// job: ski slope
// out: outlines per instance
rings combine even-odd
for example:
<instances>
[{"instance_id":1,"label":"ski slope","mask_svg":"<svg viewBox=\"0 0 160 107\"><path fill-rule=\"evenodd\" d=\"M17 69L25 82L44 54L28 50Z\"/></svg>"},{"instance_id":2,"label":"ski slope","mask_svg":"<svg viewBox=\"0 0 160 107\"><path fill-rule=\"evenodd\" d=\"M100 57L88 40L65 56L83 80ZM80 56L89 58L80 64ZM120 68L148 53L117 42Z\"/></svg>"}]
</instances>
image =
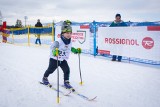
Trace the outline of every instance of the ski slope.
<instances>
[{"instance_id":1,"label":"ski slope","mask_svg":"<svg viewBox=\"0 0 160 107\"><path fill-rule=\"evenodd\" d=\"M0 107L160 107L160 69L158 68L137 65L126 63L114 62L107 60L96 58L92 56L85 55L81 54L81 66L82 76L84 83L83 87L79 85L80 80L79 73L78 59L78 55L72 54L71 53L70 58L68 61L71 70L70 79L71 85L79 92L89 97L97 96L96 101L92 102L87 101L73 94L68 97L64 96L60 94L60 104L57 104L56 100L57 96L56 92L38 83L41 80L44 73L48 66L49 60L49 48L37 47L30 47L7 44L0 43L0 84L1 82L0 91ZM56 71L49 77L49 81L56 87L57 79L57 75ZM63 74L60 68L60 84L63 84ZM66 90L60 87L61 91L67 92Z\"/></svg>"}]
</instances>

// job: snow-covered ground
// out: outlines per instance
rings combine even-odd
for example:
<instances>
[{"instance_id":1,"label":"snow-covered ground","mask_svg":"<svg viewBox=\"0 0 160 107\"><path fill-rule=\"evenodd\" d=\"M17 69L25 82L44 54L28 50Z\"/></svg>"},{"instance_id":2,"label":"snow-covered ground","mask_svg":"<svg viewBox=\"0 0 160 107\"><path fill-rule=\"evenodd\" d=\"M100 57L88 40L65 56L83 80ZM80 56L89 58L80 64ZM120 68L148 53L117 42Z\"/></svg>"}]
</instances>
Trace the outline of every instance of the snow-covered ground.
<instances>
[{"instance_id":1,"label":"snow-covered ground","mask_svg":"<svg viewBox=\"0 0 160 107\"><path fill-rule=\"evenodd\" d=\"M92 56L81 55L81 67L84 84L83 86L79 86L80 79L79 75L78 60L78 55L72 54L71 53L70 58L68 61L71 70L70 79L71 85L79 92L87 96L92 97L97 96L96 101L92 102L87 101L73 94L71 96L67 97L60 94L60 104L57 104L56 100L57 96L56 92L37 83L42 79L43 74L48 67L49 55L49 48L40 47L35 47L19 46L10 44L6 44L0 43L0 98L0 107L160 107L160 69L158 68L137 65L125 63L114 62L102 59L92 57ZM49 78L50 82L56 86L57 79L57 75L56 70ZM63 74L60 68L60 83L63 84ZM65 89L60 88L61 90L66 91Z\"/></svg>"}]
</instances>

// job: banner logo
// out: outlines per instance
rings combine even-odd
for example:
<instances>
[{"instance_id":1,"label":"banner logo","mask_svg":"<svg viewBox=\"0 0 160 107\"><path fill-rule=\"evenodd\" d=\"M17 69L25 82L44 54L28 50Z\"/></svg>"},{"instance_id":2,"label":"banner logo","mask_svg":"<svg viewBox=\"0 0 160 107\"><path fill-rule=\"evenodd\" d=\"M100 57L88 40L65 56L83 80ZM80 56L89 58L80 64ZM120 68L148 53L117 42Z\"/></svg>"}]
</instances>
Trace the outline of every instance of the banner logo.
<instances>
[{"instance_id":1,"label":"banner logo","mask_svg":"<svg viewBox=\"0 0 160 107\"><path fill-rule=\"evenodd\" d=\"M83 44L86 40L86 31L81 30L77 30L77 32L84 33L82 35L78 35L78 38L77 39L80 44Z\"/></svg>"},{"instance_id":2,"label":"banner logo","mask_svg":"<svg viewBox=\"0 0 160 107\"><path fill-rule=\"evenodd\" d=\"M134 45L139 46L137 39L131 39L117 38L105 38L104 41L105 43L110 44L116 44L129 45Z\"/></svg>"},{"instance_id":3,"label":"banner logo","mask_svg":"<svg viewBox=\"0 0 160 107\"><path fill-rule=\"evenodd\" d=\"M145 37L142 41L142 45L145 49L149 49L153 48L154 44L154 43L153 39L149 37Z\"/></svg>"}]
</instances>

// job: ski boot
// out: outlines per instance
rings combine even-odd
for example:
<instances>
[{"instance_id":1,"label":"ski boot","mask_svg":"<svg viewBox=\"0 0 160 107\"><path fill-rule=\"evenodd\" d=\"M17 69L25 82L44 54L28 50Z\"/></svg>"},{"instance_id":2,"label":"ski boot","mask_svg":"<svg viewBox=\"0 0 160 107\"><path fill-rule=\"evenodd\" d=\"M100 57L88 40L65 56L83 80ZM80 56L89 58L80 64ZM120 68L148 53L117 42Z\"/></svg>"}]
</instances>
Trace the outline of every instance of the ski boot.
<instances>
[{"instance_id":1,"label":"ski boot","mask_svg":"<svg viewBox=\"0 0 160 107\"><path fill-rule=\"evenodd\" d=\"M69 80L65 80L64 83L64 87L67 89L71 90L73 93L75 90L70 84Z\"/></svg>"},{"instance_id":2,"label":"ski boot","mask_svg":"<svg viewBox=\"0 0 160 107\"><path fill-rule=\"evenodd\" d=\"M48 85L49 87L50 84L47 77L43 77L42 80L42 81L44 85Z\"/></svg>"}]
</instances>

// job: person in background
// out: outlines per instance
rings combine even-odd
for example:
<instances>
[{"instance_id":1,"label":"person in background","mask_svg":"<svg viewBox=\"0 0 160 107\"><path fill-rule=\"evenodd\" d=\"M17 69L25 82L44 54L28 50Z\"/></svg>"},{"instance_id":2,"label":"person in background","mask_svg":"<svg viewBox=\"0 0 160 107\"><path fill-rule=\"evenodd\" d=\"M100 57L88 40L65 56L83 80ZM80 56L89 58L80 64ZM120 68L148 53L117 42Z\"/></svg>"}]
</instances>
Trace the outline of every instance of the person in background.
<instances>
[{"instance_id":1,"label":"person in background","mask_svg":"<svg viewBox=\"0 0 160 107\"><path fill-rule=\"evenodd\" d=\"M116 14L115 19L111 24L109 27L126 27L128 25L123 21L121 19L121 15L120 14ZM120 61L121 63L122 57L122 56L113 55L112 57L112 61L116 61L117 58L119 63Z\"/></svg>"},{"instance_id":2,"label":"person in background","mask_svg":"<svg viewBox=\"0 0 160 107\"><path fill-rule=\"evenodd\" d=\"M42 29L38 29L37 31L38 33L37 34L37 38L35 42L36 45L38 41L40 46L41 44L40 36L41 30ZM35 23L35 27L43 27L40 21L40 19L38 19L36 25Z\"/></svg>"}]
</instances>

